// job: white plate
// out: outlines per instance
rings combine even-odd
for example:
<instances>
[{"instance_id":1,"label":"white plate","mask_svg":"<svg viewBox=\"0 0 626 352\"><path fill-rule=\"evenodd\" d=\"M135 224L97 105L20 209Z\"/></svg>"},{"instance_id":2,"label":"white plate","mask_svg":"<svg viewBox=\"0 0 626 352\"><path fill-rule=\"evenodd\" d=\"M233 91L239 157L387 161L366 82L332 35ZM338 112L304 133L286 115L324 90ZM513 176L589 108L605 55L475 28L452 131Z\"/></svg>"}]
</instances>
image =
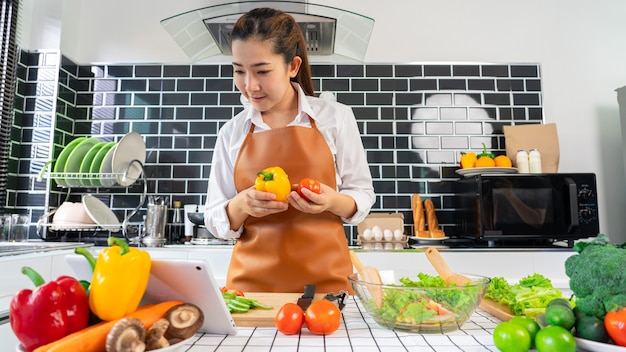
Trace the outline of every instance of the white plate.
<instances>
[{"instance_id":1,"label":"white plate","mask_svg":"<svg viewBox=\"0 0 626 352\"><path fill-rule=\"evenodd\" d=\"M456 173L465 177L476 176L474 175L493 174L506 174L517 173L517 168L510 167L484 167L482 168L473 168L459 169L455 170Z\"/></svg>"},{"instance_id":2,"label":"white plate","mask_svg":"<svg viewBox=\"0 0 626 352\"><path fill-rule=\"evenodd\" d=\"M169 346L159 349L153 350L150 352L173 352L186 351L192 344L197 338L196 336L192 336L192 337L175 343ZM16 347L16 352L27 352L20 343ZM172 343L174 342L169 342Z\"/></svg>"},{"instance_id":3,"label":"white plate","mask_svg":"<svg viewBox=\"0 0 626 352\"><path fill-rule=\"evenodd\" d=\"M577 350L593 352L597 351L608 352L626 352L626 347L598 342L575 337L576 342L577 346Z\"/></svg>"},{"instance_id":4,"label":"white plate","mask_svg":"<svg viewBox=\"0 0 626 352\"><path fill-rule=\"evenodd\" d=\"M82 198L82 202L85 209L92 220L97 224L104 229L114 232L118 232L121 228L121 224L118 219L114 212L105 204L100 200L92 195L88 194L84 194Z\"/></svg>"},{"instance_id":5,"label":"white plate","mask_svg":"<svg viewBox=\"0 0 626 352\"><path fill-rule=\"evenodd\" d=\"M413 236L411 236L408 238L422 242L440 242L444 240L449 239L449 237L447 236L436 238L429 238Z\"/></svg>"},{"instance_id":6,"label":"white plate","mask_svg":"<svg viewBox=\"0 0 626 352\"><path fill-rule=\"evenodd\" d=\"M137 159L142 165L145 163L146 155L146 145L141 135L136 132L129 132L119 141L113 155L112 164L112 172L122 174L117 177L117 183L123 186L130 186L138 179L142 172L143 167L136 163L130 163Z\"/></svg>"}]
</instances>

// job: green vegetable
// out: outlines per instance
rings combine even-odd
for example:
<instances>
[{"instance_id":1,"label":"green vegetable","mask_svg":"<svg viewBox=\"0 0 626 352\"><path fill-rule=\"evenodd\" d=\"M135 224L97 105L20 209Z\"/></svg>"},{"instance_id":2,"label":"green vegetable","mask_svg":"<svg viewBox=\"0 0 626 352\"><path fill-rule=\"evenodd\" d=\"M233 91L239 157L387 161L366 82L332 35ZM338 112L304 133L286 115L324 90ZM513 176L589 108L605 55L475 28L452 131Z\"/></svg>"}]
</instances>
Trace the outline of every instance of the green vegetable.
<instances>
[{"instance_id":1,"label":"green vegetable","mask_svg":"<svg viewBox=\"0 0 626 352\"><path fill-rule=\"evenodd\" d=\"M242 296L236 296L235 294L228 292L223 292L222 295L226 303L227 307L231 313L244 313L254 308L265 309L272 309L272 307L263 304L254 299L247 298Z\"/></svg>"},{"instance_id":2,"label":"green vegetable","mask_svg":"<svg viewBox=\"0 0 626 352\"><path fill-rule=\"evenodd\" d=\"M475 304L475 296L480 287L469 287L465 290L449 290L449 286L457 286L453 284L449 285L440 277L423 273L419 273L416 281L404 277L399 280L402 286L413 287L430 287L425 291L411 290L385 290L382 303L379 311L383 319L400 323L418 324L434 320L440 321L448 318L453 321L462 321L468 317L462 317L452 312L466 312L461 307Z\"/></svg>"},{"instance_id":3,"label":"green vegetable","mask_svg":"<svg viewBox=\"0 0 626 352\"><path fill-rule=\"evenodd\" d=\"M578 253L568 257L565 263L565 272L570 279L569 285L576 298L576 305L580 311L587 315L595 316L603 320L607 312L617 310L626 306L626 258L626 243L619 246L610 244L607 237L603 234L599 234L597 238L590 242L579 242L575 244L573 249Z\"/></svg>"},{"instance_id":4,"label":"green vegetable","mask_svg":"<svg viewBox=\"0 0 626 352\"><path fill-rule=\"evenodd\" d=\"M532 318L544 313L549 302L557 298L562 298L562 291L553 287L551 280L540 274L536 273L522 278L519 282L513 285L509 284L503 277L493 277L485 292L485 297L493 300L509 307L514 315L519 316L526 316Z\"/></svg>"}]
</instances>

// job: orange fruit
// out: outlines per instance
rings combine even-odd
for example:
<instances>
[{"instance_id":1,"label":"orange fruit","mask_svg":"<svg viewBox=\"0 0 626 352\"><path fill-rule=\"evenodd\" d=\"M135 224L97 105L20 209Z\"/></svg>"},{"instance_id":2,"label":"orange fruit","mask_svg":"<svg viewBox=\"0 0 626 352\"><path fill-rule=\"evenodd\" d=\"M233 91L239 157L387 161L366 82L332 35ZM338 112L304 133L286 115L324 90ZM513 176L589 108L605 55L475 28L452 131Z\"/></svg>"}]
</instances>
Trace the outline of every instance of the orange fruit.
<instances>
[{"instance_id":1,"label":"orange fruit","mask_svg":"<svg viewBox=\"0 0 626 352\"><path fill-rule=\"evenodd\" d=\"M483 156L478 158L475 164L475 167L494 167L495 165L495 161L491 157L485 156Z\"/></svg>"},{"instance_id":2,"label":"orange fruit","mask_svg":"<svg viewBox=\"0 0 626 352\"><path fill-rule=\"evenodd\" d=\"M510 158L505 155L500 155L494 158L495 166L500 167L512 167L512 162Z\"/></svg>"}]
</instances>

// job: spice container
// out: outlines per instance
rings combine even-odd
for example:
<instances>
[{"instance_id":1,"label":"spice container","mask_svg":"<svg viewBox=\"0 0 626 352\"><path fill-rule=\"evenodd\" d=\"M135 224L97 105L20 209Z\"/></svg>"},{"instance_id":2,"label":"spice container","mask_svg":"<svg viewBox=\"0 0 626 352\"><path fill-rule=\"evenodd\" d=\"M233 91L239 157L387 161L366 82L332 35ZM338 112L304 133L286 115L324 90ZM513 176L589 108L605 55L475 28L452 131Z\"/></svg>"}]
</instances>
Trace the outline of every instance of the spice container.
<instances>
[{"instance_id":1,"label":"spice container","mask_svg":"<svg viewBox=\"0 0 626 352\"><path fill-rule=\"evenodd\" d=\"M538 149L531 149L529 155L529 172L532 173L542 173L541 155Z\"/></svg>"},{"instance_id":2,"label":"spice container","mask_svg":"<svg viewBox=\"0 0 626 352\"><path fill-rule=\"evenodd\" d=\"M518 170L518 173L528 173L530 172L529 161L529 156L528 154L525 150L521 149L517 151L516 158L516 166Z\"/></svg>"}]
</instances>

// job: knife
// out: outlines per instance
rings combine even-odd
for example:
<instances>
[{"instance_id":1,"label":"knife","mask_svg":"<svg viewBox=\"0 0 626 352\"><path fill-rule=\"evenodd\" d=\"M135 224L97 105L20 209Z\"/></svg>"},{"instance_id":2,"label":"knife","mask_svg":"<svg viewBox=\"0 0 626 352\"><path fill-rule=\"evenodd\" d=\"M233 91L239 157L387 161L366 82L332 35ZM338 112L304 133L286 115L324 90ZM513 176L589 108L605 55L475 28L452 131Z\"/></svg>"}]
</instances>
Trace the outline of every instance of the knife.
<instances>
[{"instance_id":1,"label":"knife","mask_svg":"<svg viewBox=\"0 0 626 352\"><path fill-rule=\"evenodd\" d=\"M297 305L301 307L304 312L309 307L312 302L315 295L316 289L316 285L314 284L309 284L304 286L304 293L299 299L298 297Z\"/></svg>"}]
</instances>

